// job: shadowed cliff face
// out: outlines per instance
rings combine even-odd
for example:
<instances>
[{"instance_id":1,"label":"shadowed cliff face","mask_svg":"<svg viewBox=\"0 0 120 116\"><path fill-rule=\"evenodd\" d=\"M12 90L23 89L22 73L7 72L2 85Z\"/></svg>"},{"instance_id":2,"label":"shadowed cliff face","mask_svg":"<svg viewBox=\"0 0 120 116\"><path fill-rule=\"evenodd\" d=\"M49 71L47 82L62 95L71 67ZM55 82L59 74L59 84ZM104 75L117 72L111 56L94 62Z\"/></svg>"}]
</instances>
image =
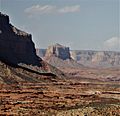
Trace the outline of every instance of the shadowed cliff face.
<instances>
[{"instance_id":1,"label":"shadowed cliff face","mask_svg":"<svg viewBox=\"0 0 120 116\"><path fill-rule=\"evenodd\" d=\"M70 54L70 52L69 47L66 47L59 44L54 44L56 45L51 46L50 45L46 51L45 57L49 57L54 55L54 56L59 58L63 60L71 59Z\"/></svg>"},{"instance_id":2,"label":"shadowed cliff face","mask_svg":"<svg viewBox=\"0 0 120 116\"><path fill-rule=\"evenodd\" d=\"M38 57L37 56L35 50L34 44L31 38L32 38L31 35L18 29L10 24L9 18L8 16L3 14L0 11L0 60L4 61L5 62L15 64L22 63L31 65L35 65L40 66L40 61L42 60Z\"/></svg>"}]
</instances>

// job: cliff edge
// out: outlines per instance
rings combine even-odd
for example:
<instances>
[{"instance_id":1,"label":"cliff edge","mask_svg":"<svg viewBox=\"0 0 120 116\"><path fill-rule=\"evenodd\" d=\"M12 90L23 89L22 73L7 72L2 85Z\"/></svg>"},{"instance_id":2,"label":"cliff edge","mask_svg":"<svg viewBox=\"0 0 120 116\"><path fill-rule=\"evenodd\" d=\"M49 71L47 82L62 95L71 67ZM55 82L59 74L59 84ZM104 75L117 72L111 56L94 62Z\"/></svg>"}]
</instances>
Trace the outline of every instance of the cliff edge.
<instances>
[{"instance_id":1,"label":"cliff edge","mask_svg":"<svg viewBox=\"0 0 120 116\"><path fill-rule=\"evenodd\" d=\"M35 47L34 43L33 43L31 34L26 33L26 32L20 30L15 27L10 23L9 16L5 15L0 12L0 60L5 62L7 63L16 64L14 65L21 63L27 64L30 65L35 65L40 66L40 61L42 61L36 54Z\"/></svg>"}]
</instances>

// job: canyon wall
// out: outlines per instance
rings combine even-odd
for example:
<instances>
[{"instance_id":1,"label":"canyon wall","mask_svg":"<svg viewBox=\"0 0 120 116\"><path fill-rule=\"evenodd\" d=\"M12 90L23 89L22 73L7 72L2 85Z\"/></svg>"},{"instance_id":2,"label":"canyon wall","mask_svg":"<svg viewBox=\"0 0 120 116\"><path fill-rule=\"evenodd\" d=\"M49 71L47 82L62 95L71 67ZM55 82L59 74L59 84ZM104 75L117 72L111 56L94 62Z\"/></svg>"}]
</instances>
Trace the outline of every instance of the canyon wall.
<instances>
[{"instance_id":1,"label":"canyon wall","mask_svg":"<svg viewBox=\"0 0 120 116\"><path fill-rule=\"evenodd\" d=\"M25 32L18 29L11 24L9 20L9 16L5 15L0 12L0 60L1 60L8 63L16 64L23 63L31 65L40 65L40 62L41 60L36 54L35 46L32 40L32 38L31 34L29 34Z\"/></svg>"}]
</instances>

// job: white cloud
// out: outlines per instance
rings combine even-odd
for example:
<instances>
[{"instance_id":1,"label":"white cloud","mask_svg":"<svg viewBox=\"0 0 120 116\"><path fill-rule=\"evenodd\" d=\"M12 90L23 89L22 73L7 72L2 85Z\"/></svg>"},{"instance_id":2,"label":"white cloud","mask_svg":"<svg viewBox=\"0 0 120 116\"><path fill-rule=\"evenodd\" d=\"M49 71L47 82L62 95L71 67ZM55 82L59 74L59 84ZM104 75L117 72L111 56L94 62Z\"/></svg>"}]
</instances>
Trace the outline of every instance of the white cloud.
<instances>
[{"instance_id":1,"label":"white cloud","mask_svg":"<svg viewBox=\"0 0 120 116\"><path fill-rule=\"evenodd\" d=\"M23 11L29 15L39 15L44 14L59 13L70 13L79 12L80 10L80 5L67 6L59 8L57 6L49 5L34 5L30 7L25 9L25 10Z\"/></svg>"},{"instance_id":2,"label":"white cloud","mask_svg":"<svg viewBox=\"0 0 120 116\"><path fill-rule=\"evenodd\" d=\"M54 12L56 10L56 6L48 5L40 6L42 5L35 5L31 7L25 9L25 13L30 14L28 15L37 14L46 14Z\"/></svg>"},{"instance_id":3,"label":"white cloud","mask_svg":"<svg viewBox=\"0 0 120 116\"><path fill-rule=\"evenodd\" d=\"M80 5L75 5L73 6L66 6L58 10L58 12L63 13L68 13L79 12L80 10Z\"/></svg>"},{"instance_id":4,"label":"white cloud","mask_svg":"<svg viewBox=\"0 0 120 116\"><path fill-rule=\"evenodd\" d=\"M120 46L120 38L118 37L113 37L109 39L104 42L104 48L107 49L111 50L118 49Z\"/></svg>"}]
</instances>

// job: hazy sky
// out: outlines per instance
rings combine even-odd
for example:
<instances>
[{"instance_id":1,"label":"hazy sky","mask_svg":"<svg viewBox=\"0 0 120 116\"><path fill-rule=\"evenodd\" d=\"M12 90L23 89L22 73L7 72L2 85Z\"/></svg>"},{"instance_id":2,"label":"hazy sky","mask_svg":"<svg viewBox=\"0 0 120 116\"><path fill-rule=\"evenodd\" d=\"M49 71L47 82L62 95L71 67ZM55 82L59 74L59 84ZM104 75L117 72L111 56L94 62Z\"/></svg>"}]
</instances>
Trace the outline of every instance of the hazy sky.
<instances>
[{"instance_id":1,"label":"hazy sky","mask_svg":"<svg viewBox=\"0 0 120 116\"><path fill-rule=\"evenodd\" d=\"M119 25L120 13L119 15L120 10L119 5L120 7L120 0L0 0L0 11L10 16L11 23L15 26L27 32L32 34L33 40L35 43L36 47L41 48L45 48L49 45L56 43L59 43L72 48L70 49L79 49L106 50L119 50L120 52L120 29L119 31L120 23Z\"/></svg>"}]
</instances>

